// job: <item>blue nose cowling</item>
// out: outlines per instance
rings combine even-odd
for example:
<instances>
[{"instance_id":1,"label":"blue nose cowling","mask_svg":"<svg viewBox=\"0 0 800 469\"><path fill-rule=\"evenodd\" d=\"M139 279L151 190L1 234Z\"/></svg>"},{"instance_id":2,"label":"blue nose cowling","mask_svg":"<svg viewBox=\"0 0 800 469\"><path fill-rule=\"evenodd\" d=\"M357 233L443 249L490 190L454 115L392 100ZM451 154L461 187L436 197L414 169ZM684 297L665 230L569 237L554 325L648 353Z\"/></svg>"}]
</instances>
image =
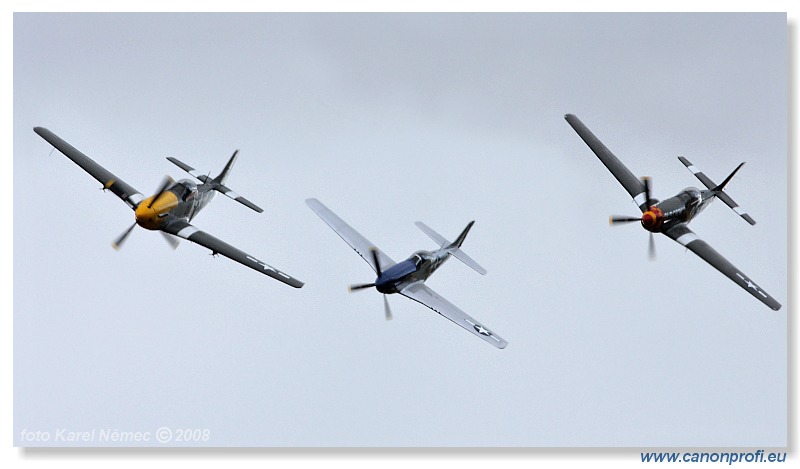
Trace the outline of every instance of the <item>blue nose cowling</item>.
<instances>
[{"instance_id":1,"label":"blue nose cowling","mask_svg":"<svg viewBox=\"0 0 800 469\"><path fill-rule=\"evenodd\" d=\"M416 271L416 266L414 262L410 260L405 260L387 269L376 279L375 284L376 288L383 293L387 293L394 289L395 284L408 275Z\"/></svg>"}]
</instances>

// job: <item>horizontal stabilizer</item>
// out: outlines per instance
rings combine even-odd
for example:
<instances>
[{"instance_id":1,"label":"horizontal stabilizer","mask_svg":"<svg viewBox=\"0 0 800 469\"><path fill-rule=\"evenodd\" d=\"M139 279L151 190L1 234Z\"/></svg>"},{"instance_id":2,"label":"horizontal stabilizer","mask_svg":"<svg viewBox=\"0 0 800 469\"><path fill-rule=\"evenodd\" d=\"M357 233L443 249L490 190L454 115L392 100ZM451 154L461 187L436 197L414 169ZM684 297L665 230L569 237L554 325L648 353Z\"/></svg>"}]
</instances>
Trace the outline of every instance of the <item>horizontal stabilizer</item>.
<instances>
[{"instance_id":1,"label":"horizontal stabilizer","mask_svg":"<svg viewBox=\"0 0 800 469\"><path fill-rule=\"evenodd\" d=\"M736 212L741 217L751 225L755 225L756 221L743 210L738 205L727 193L723 192L724 187L727 185L736 173L745 163L739 164L735 170L720 184L715 183L700 170L696 167L684 157L677 157L709 190L714 191L716 197Z\"/></svg>"},{"instance_id":2,"label":"horizontal stabilizer","mask_svg":"<svg viewBox=\"0 0 800 469\"><path fill-rule=\"evenodd\" d=\"M468 266L482 275L486 275L487 271L481 266L472 259L465 253L461 249L457 248L450 253L456 258L464 263Z\"/></svg>"},{"instance_id":3,"label":"horizontal stabilizer","mask_svg":"<svg viewBox=\"0 0 800 469\"><path fill-rule=\"evenodd\" d=\"M184 163L173 157L167 157L166 159L174 164L192 176L201 181L205 183L211 180L207 175L198 173L194 168Z\"/></svg>"},{"instance_id":4,"label":"horizontal stabilizer","mask_svg":"<svg viewBox=\"0 0 800 469\"><path fill-rule=\"evenodd\" d=\"M219 192L232 199L246 206L259 213L263 212L263 209L262 209L222 184L214 183L213 189Z\"/></svg>"},{"instance_id":5,"label":"horizontal stabilizer","mask_svg":"<svg viewBox=\"0 0 800 469\"><path fill-rule=\"evenodd\" d=\"M679 155L678 159L705 185L707 189L712 190L716 187L716 184L701 171L685 158Z\"/></svg>"},{"instance_id":6,"label":"horizontal stabilizer","mask_svg":"<svg viewBox=\"0 0 800 469\"><path fill-rule=\"evenodd\" d=\"M470 222L454 243L451 243L432 229L419 220L415 225L437 243L441 248L448 249L452 255L482 275L486 275L487 271L471 258L463 251L459 248L474 222Z\"/></svg>"},{"instance_id":7,"label":"horizontal stabilizer","mask_svg":"<svg viewBox=\"0 0 800 469\"><path fill-rule=\"evenodd\" d=\"M755 225L756 224L755 220L746 213L727 193L721 191L716 193L716 197L723 202L732 209L746 221L751 225Z\"/></svg>"},{"instance_id":8,"label":"horizontal stabilizer","mask_svg":"<svg viewBox=\"0 0 800 469\"><path fill-rule=\"evenodd\" d=\"M245 198L241 196L223 184L229 173L238 154L238 150L236 150L221 173L215 178L211 178L206 175L198 173L194 168L184 163L173 157L167 157L168 160L194 177L204 183L211 184L213 189L259 213L263 213L262 209Z\"/></svg>"},{"instance_id":9,"label":"horizontal stabilizer","mask_svg":"<svg viewBox=\"0 0 800 469\"><path fill-rule=\"evenodd\" d=\"M437 243L440 247L444 248L450 244L450 242L440 235L433 230L422 222L418 221L414 224L422 231Z\"/></svg>"}]
</instances>

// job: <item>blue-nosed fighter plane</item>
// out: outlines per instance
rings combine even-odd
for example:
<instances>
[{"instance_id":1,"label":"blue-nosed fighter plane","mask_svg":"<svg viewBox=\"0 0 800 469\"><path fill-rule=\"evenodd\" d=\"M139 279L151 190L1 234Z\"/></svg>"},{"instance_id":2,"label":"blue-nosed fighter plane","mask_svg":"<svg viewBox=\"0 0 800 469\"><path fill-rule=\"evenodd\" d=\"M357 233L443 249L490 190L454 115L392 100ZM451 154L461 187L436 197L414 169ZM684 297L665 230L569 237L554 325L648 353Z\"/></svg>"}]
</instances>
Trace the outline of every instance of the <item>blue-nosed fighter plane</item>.
<instances>
[{"instance_id":1,"label":"blue-nosed fighter plane","mask_svg":"<svg viewBox=\"0 0 800 469\"><path fill-rule=\"evenodd\" d=\"M386 294L398 293L424 305L489 343L501 349L507 347L507 342L495 334L483 325L440 296L424 284L425 280L452 255L481 274L487 274L485 270L460 249L461 245L474 222L470 222L454 242L449 242L422 222L415 223L421 230L442 247L435 251L418 251L404 261L397 263L351 227L319 201L313 198L306 200L307 205L368 263L378 276L373 283L350 285L350 291L354 291L374 287L383 294L386 320L391 319L391 313Z\"/></svg>"},{"instance_id":2,"label":"blue-nosed fighter plane","mask_svg":"<svg viewBox=\"0 0 800 469\"><path fill-rule=\"evenodd\" d=\"M221 173L214 178L198 173L191 167L170 156L167 159L203 183L199 185L188 179L174 181L166 176L159 189L153 196L146 198L138 191L98 164L93 160L47 129L35 126L34 131L102 184L104 190L109 190L129 206L135 213L135 222L113 242L114 249L119 249L133 229L138 225L150 230L160 230L173 249L177 247L178 241L173 236L191 241L210 249L214 255L220 254L248 267L298 289L303 286L302 282L218 239L200 230L189 223L211 200L217 191L260 213L262 209L224 185L227 177L236 159L238 150L234 153Z\"/></svg>"},{"instance_id":3,"label":"blue-nosed fighter plane","mask_svg":"<svg viewBox=\"0 0 800 469\"><path fill-rule=\"evenodd\" d=\"M742 163L720 184L715 183L685 158L678 158L706 187L706 191L691 187L685 189L677 195L661 201L650 197L651 185L649 178L637 179L596 136L575 115L567 114L565 119L628 192L642 213L642 217L613 216L609 219L611 224L638 222L649 232L649 252L652 260L655 251L653 233L662 233L690 250L729 278L757 299L772 309L777 311L782 307L775 299L688 228L687 224L711 203L715 199L719 199L752 225L756 222L723 190L744 163Z\"/></svg>"}]
</instances>

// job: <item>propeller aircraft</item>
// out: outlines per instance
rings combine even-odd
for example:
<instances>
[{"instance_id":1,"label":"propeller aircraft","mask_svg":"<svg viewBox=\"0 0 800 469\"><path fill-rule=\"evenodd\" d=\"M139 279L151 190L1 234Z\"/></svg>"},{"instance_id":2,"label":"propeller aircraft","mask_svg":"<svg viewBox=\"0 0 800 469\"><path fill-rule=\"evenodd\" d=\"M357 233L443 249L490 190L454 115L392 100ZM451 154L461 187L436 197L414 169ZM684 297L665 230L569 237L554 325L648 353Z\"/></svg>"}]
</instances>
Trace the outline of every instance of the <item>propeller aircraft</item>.
<instances>
[{"instance_id":1,"label":"propeller aircraft","mask_svg":"<svg viewBox=\"0 0 800 469\"><path fill-rule=\"evenodd\" d=\"M470 222L452 244L421 221L414 224L441 246L439 250L433 251L417 251L404 261L397 263L351 227L317 199L306 199L307 205L368 263L377 275L376 281L369 283L350 285L351 292L375 287L383 295L385 318L390 321L392 315L386 294L398 293L424 305L475 335L498 348L503 349L508 343L477 321L443 298L424 284L428 277L446 261L450 256L454 256L484 276L487 272L466 254L460 248L474 222Z\"/></svg>"},{"instance_id":2,"label":"propeller aircraft","mask_svg":"<svg viewBox=\"0 0 800 469\"><path fill-rule=\"evenodd\" d=\"M117 250L121 247L134 228L138 225L146 229L160 231L174 250L180 241L174 237L185 239L210 249L213 255L221 254L237 262L295 288L302 288L302 282L220 240L190 224L191 220L208 204L217 191L260 213L262 209L233 191L224 184L237 157L238 150L234 152L222 172L215 178L198 173L191 167L172 157L166 158L201 182L200 185L189 179L183 179L176 182L166 176L155 195L145 198L141 193L49 130L41 127L35 127L34 131L102 184L102 190L109 190L134 210L135 222L114 241L113 245Z\"/></svg>"},{"instance_id":3,"label":"propeller aircraft","mask_svg":"<svg viewBox=\"0 0 800 469\"><path fill-rule=\"evenodd\" d=\"M687 224L700 213L715 199L719 199L751 225L755 225L755 221L723 190L744 163L739 164L733 172L719 184L715 183L683 156L678 159L708 188L703 190L692 187L686 188L677 195L661 201L651 198L651 183L650 178L637 179L598 138L574 115L568 113L564 118L626 190L642 212L642 216L612 216L609 221L613 225L640 221L643 228L649 232L649 251L651 260L655 257L655 246L652 233L661 233L692 251L757 299L772 309L777 311L782 307L775 299L688 228Z\"/></svg>"}]
</instances>

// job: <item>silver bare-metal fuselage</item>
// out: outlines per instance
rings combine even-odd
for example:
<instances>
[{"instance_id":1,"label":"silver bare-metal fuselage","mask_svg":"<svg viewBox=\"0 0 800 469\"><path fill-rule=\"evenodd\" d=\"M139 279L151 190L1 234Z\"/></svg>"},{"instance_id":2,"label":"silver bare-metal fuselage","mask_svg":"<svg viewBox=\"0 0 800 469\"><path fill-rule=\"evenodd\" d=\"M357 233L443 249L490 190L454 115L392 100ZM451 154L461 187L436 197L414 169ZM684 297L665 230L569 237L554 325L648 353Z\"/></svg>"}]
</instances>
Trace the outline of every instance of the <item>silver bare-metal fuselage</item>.
<instances>
[{"instance_id":1,"label":"silver bare-metal fuselage","mask_svg":"<svg viewBox=\"0 0 800 469\"><path fill-rule=\"evenodd\" d=\"M212 184L202 184L198 185L194 182L188 179L180 179L168 191L175 193L179 202L177 207L171 211L171 215L190 222L214 197L216 193L213 189Z\"/></svg>"},{"instance_id":2,"label":"silver bare-metal fuselage","mask_svg":"<svg viewBox=\"0 0 800 469\"><path fill-rule=\"evenodd\" d=\"M380 276L375 280L375 286L378 291L385 294L396 293L412 283L419 281L424 281L452 255L450 249L440 249L433 252L421 250L415 253L407 259L394 265L382 272Z\"/></svg>"}]
</instances>

